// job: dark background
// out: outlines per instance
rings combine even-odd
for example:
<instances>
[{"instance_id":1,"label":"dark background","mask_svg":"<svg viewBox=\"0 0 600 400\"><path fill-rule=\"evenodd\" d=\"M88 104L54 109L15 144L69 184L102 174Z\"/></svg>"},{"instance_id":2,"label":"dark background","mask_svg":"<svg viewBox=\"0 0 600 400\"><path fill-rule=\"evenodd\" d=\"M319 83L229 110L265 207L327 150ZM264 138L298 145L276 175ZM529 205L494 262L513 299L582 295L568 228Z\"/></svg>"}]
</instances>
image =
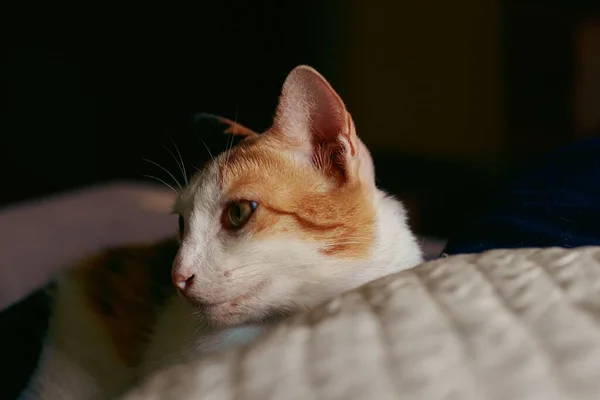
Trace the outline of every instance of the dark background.
<instances>
[{"instance_id":1,"label":"dark background","mask_svg":"<svg viewBox=\"0 0 600 400\"><path fill-rule=\"evenodd\" d=\"M321 71L345 99L356 120L359 133L373 152L381 185L407 201L417 232L448 238L457 225L474 213L506 176L538 154L591 133L574 130L573 94L577 69L577 34L580 23L599 14L594 1L494 1L430 2L379 0L371 2L331 0L279 1L196 1L193 6L47 2L38 4L4 0L0 6L3 62L1 68L3 99L0 120L0 206L82 186L113 180L145 180L148 174L173 183L165 172L142 159L151 159L177 175L177 168L165 145L173 152L175 142L189 164L205 150L184 128L194 112L209 112L233 118L258 131L269 126L282 82L292 67L306 62Z\"/></svg>"}]
</instances>

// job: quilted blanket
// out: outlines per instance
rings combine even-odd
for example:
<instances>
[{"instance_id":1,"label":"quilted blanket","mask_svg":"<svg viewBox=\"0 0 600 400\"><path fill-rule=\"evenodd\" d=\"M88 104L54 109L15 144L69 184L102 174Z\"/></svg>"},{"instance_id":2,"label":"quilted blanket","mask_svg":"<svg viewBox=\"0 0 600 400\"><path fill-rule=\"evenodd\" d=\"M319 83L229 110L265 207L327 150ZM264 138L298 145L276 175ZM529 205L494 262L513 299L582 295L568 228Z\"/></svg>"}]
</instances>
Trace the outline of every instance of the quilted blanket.
<instances>
[{"instance_id":1,"label":"quilted blanket","mask_svg":"<svg viewBox=\"0 0 600 400\"><path fill-rule=\"evenodd\" d=\"M159 372L126 396L127 400L148 399L285 400L338 399L417 399L430 400L447 399L476 400L567 399L600 399L600 248L583 247L576 249L542 249L494 250L479 254L445 257L376 281L340 296L311 311L285 321L248 346Z\"/></svg>"}]
</instances>

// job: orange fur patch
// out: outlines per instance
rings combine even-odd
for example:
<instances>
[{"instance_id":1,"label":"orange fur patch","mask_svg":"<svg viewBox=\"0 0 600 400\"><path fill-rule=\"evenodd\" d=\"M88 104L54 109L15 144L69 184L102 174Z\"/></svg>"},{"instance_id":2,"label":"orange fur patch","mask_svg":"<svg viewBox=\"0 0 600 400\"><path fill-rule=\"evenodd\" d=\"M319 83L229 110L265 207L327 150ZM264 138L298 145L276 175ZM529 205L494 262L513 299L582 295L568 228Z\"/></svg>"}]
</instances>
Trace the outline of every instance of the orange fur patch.
<instances>
[{"instance_id":1,"label":"orange fur patch","mask_svg":"<svg viewBox=\"0 0 600 400\"><path fill-rule=\"evenodd\" d=\"M79 264L74 271L76 277L81 283L87 296L91 310L96 314L112 339L117 354L127 365L134 366L139 362L157 318L157 314L161 306L174 291L170 277L171 267L178 245L175 239L170 239L152 245L126 246L110 249Z\"/></svg>"},{"instance_id":2,"label":"orange fur patch","mask_svg":"<svg viewBox=\"0 0 600 400\"><path fill-rule=\"evenodd\" d=\"M230 154L226 154L218 159L220 174L219 185L228 200L254 200L260 205L255 214L244 229L249 233L257 237L273 236L282 233L323 245L321 251L326 254L349 258L365 258L372 248L375 232L376 211L370 195L371 188L364 187L358 179L348 180L342 183L337 179L330 179L326 173L311 166L308 159L305 164L295 158L289 149L294 147L285 138L272 132L269 132L239 144Z\"/></svg>"}]
</instances>

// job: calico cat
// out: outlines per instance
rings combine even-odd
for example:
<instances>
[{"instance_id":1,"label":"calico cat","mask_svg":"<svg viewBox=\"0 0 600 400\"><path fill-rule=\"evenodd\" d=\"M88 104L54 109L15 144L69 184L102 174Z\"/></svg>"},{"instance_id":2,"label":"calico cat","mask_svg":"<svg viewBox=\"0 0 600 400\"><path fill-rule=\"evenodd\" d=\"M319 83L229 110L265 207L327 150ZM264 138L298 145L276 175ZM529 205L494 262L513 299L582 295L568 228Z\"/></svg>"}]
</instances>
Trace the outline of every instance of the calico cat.
<instances>
[{"instance_id":1,"label":"calico cat","mask_svg":"<svg viewBox=\"0 0 600 400\"><path fill-rule=\"evenodd\" d=\"M409 268L422 261L421 251L407 224L405 211L400 202L376 188L373 165L369 152L357 135L353 121L340 97L320 74L310 67L299 66L289 74L284 84L272 127L261 135L227 120L228 132L241 139L237 145L219 154L204 167L179 194L173 209L179 219L177 240L168 240L154 245L112 250L84 262L58 279L54 296L54 310L49 333L39 367L22 399L99 399L114 398L157 369L251 341L268 324L278 319L310 308L333 296L385 275Z\"/></svg>"}]
</instances>

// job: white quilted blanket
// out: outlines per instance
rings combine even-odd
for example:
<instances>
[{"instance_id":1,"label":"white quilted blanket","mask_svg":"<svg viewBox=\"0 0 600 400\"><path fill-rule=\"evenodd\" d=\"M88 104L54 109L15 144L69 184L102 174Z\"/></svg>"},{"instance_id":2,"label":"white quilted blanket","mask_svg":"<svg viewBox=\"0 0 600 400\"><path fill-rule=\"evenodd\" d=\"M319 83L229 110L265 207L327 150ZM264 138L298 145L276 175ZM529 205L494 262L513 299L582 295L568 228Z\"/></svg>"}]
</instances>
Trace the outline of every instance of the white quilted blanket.
<instances>
[{"instance_id":1,"label":"white quilted blanket","mask_svg":"<svg viewBox=\"0 0 600 400\"><path fill-rule=\"evenodd\" d=\"M179 366L159 373L127 397L127 399L189 399L234 400L399 399L447 400L600 399L600 248L581 248L572 250L554 249L497 250L477 255L465 255L442 258L369 284L339 297L314 310L283 322L250 346L201 360L192 365Z\"/></svg>"}]
</instances>

